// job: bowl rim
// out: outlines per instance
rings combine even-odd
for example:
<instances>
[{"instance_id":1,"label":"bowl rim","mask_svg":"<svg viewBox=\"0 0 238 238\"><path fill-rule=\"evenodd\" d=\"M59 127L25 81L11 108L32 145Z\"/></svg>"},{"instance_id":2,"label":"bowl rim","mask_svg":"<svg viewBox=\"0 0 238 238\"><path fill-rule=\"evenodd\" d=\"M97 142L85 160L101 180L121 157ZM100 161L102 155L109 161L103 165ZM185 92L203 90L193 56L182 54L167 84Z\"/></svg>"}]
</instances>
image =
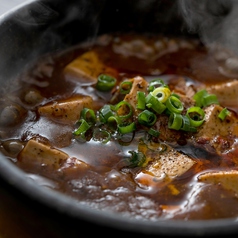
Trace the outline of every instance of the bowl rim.
<instances>
[{"instance_id":1,"label":"bowl rim","mask_svg":"<svg viewBox=\"0 0 238 238\"><path fill-rule=\"evenodd\" d=\"M177 220L163 220L154 222L150 221L139 220L132 218L126 218L122 215L109 212L102 212L80 203L74 199L62 194L59 197L59 192L50 190L37 185L36 182L28 178L25 173L15 166L2 155L0 155L0 179L2 180L15 189L21 191L24 195L29 197L36 202L39 202L60 212L76 218L82 219L102 226L114 228L120 230L131 232L138 232L142 234L157 235L200 236L230 234L238 233L238 218L231 218L211 220L195 220L191 221ZM8 12L0 16L0 28L7 18L8 19L12 17L16 14L24 7L28 7L31 8L32 3L41 2L38 0L28 0Z\"/></svg>"},{"instance_id":2,"label":"bowl rim","mask_svg":"<svg viewBox=\"0 0 238 238\"><path fill-rule=\"evenodd\" d=\"M34 201L55 209L55 211L77 218L102 226L108 227L130 232L138 232L142 234L159 235L170 235L187 236L191 235L196 236L202 236L222 234L234 234L234 232L238 233L238 218L232 218L208 220L192 220L188 221L184 220L161 220L151 221L139 220L123 216L123 215L105 211L103 213L84 204L79 202L75 199L67 196L56 191L54 191L38 185L35 181L26 176L26 174L1 155L0 156L0 178L2 179L14 188L21 191L25 195L29 197Z\"/></svg>"}]
</instances>

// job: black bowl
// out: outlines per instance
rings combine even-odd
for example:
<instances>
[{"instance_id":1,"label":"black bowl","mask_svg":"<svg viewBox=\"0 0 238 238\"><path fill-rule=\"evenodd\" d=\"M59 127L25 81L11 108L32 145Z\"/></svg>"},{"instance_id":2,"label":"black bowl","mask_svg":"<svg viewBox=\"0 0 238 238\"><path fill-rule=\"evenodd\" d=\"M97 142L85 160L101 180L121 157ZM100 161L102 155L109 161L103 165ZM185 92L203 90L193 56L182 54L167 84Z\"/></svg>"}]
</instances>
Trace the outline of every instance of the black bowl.
<instances>
[{"instance_id":1,"label":"black bowl","mask_svg":"<svg viewBox=\"0 0 238 238\"><path fill-rule=\"evenodd\" d=\"M191 31L179 13L179 1L133 0L117 0L111 1L103 0L99 1L95 0L40 0L36 1L29 1L20 7L2 16L0 23L0 79L2 87L7 84L19 74L24 71L30 62L47 53L61 51L81 42L89 40L100 34L116 31L156 32L174 35L184 35L195 38L199 36L196 31ZM67 196L45 189L26 177L22 171L16 167L2 155L0 155L0 182L2 201L7 201L9 208L16 209L20 218L29 224L28 228L33 237L75 237L95 235L134 235L146 237L193 236L233 235L238 234L238 219L233 219L185 221L163 221L151 222L125 218L118 214L95 210L81 204Z\"/></svg>"}]
</instances>

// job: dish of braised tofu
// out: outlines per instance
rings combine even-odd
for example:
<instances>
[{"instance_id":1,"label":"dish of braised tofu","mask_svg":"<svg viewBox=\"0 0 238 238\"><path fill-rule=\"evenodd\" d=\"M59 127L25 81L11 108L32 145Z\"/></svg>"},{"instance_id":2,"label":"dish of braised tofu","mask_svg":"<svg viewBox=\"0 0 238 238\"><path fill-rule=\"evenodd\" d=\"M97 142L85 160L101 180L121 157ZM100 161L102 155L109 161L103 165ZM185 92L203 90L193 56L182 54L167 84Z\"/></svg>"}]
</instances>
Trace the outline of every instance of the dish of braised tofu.
<instances>
[{"instance_id":1,"label":"dish of braised tofu","mask_svg":"<svg viewBox=\"0 0 238 238\"><path fill-rule=\"evenodd\" d=\"M1 153L39 186L65 194L84 204L99 210L107 210L127 216L147 220L188 220L229 218L238 216L238 76L224 62L233 57L224 49L210 50L196 39L173 38L168 36L127 34L121 35L116 33L101 36L89 43L78 45L61 53L46 55L34 62L17 78L1 92L0 123Z\"/></svg>"}]
</instances>

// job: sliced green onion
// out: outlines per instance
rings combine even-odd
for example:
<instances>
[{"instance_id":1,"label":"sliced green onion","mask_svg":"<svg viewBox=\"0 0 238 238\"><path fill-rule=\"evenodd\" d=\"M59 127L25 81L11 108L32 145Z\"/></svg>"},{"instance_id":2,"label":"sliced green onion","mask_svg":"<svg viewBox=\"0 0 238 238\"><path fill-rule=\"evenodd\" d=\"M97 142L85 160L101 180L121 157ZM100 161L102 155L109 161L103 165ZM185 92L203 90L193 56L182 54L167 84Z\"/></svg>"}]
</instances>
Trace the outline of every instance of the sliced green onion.
<instances>
[{"instance_id":1,"label":"sliced green onion","mask_svg":"<svg viewBox=\"0 0 238 238\"><path fill-rule=\"evenodd\" d=\"M178 98L175 96L171 95L166 102L166 106L170 112L179 113L181 113L183 111L184 107L182 103L179 98Z\"/></svg>"},{"instance_id":2,"label":"sliced green onion","mask_svg":"<svg viewBox=\"0 0 238 238\"><path fill-rule=\"evenodd\" d=\"M169 117L168 126L169 130L170 129L180 130L181 127L183 122L182 115L180 114L175 113L171 113Z\"/></svg>"},{"instance_id":3,"label":"sliced green onion","mask_svg":"<svg viewBox=\"0 0 238 238\"><path fill-rule=\"evenodd\" d=\"M148 110L145 110L141 112L138 116L138 121L140 124L148 127L154 125L154 123L155 123L157 119L156 115L152 112Z\"/></svg>"},{"instance_id":4,"label":"sliced green onion","mask_svg":"<svg viewBox=\"0 0 238 238\"><path fill-rule=\"evenodd\" d=\"M132 82L130 81L123 81L120 85L119 90L121 94L128 94L130 91L132 87Z\"/></svg>"},{"instance_id":5,"label":"sliced green onion","mask_svg":"<svg viewBox=\"0 0 238 238\"><path fill-rule=\"evenodd\" d=\"M215 94L207 94L209 95L205 95L202 101L203 107L204 107L214 104L219 104L217 97Z\"/></svg>"},{"instance_id":6,"label":"sliced green onion","mask_svg":"<svg viewBox=\"0 0 238 238\"><path fill-rule=\"evenodd\" d=\"M152 95L156 97L157 97L160 102L165 103L169 96L170 96L171 92L169 88L163 87L160 87L156 88L154 91L153 89Z\"/></svg>"},{"instance_id":7,"label":"sliced green onion","mask_svg":"<svg viewBox=\"0 0 238 238\"><path fill-rule=\"evenodd\" d=\"M180 96L179 95L175 93L171 93L171 96L178 97L176 98L180 99Z\"/></svg>"},{"instance_id":8,"label":"sliced green onion","mask_svg":"<svg viewBox=\"0 0 238 238\"><path fill-rule=\"evenodd\" d=\"M116 78L110 76L105 74L102 74L98 76L98 80L96 84L96 89L100 91L109 91L115 86L117 81Z\"/></svg>"},{"instance_id":9,"label":"sliced green onion","mask_svg":"<svg viewBox=\"0 0 238 238\"><path fill-rule=\"evenodd\" d=\"M145 108L145 93L141 91L138 91L137 94L137 103L136 108L140 110L144 110Z\"/></svg>"},{"instance_id":10,"label":"sliced green onion","mask_svg":"<svg viewBox=\"0 0 238 238\"><path fill-rule=\"evenodd\" d=\"M84 137L84 135L89 128L92 127L85 121L87 120L81 119L79 121L80 125L79 125L78 129L77 129L74 131L73 132L74 135L77 136L83 135Z\"/></svg>"},{"instance_id":11,"label":"sliced green onion","mask_svg":"<svg viewBox=\"0 0 238 238\"><path fill-rule=\"evenodd\" d=\"M81 110L81 116L80 114L81 119L87 120L86 121L90 124L95 124L96 120L96 116L94 111L91 109L87 108L83 108L82 112Z\"/></svg>"},{"instance_id":12,"label":"sliced green onion","mask_svg":"<svg viewBox=\"0 0 238 238\"><path fill-rule=\"evenodd\" d=\"M131 117L133 113L133 110L131 104L126 101L121 101L116 105L114 106L114 110L117 112L119 112L118 111L122 106L123 108L123 114L119 114L117 113L118 115L119 118L125 120L123 119L127 119ZM128 110L129 108L129 112L124 114L124 112L127 112ZM126 110L124 107L125 105L127 108Z\"/></svg>"},{"instance_id":13,"label":"sliced green onion","mask_svg":"<svg viewBox=\"0 0 238 238\"><path fill-rule=\"evenodd\" d=\"M111 116L110 118L109 116L107 123L108 127L114 131L116 131L118 128L118 126L121 122L120 118L115 116Z\"/></svg>"},{"instance_id":14,"label":"sliced green onion","mask_svg":"<svg viewBox=\"0 0 238 238\"><path fill-rule=\"evenodd\" d=\"M134 131L135 131L136 127L135 122L132 122L132 123L125 125L121 124L123 125L118 125L118 132L121 134L125 134L130 133Z\"/></svg>"},{"instance_id":15,"label":"sliced green onion","mask_svg":"<svg viewBox=\"0 0 238 238\"><path fill-rule=\"evenodd\" d=\"M185 131L189 131L189 129L191 125L190 126L190 121L188 117L185 115L183 115L182 118L182 124L180 129Z\"/></svg>"},{"instance_id":16,"label":"sliced green onion","mask_svg":"<svg viewBox=\"0 0 238 238\"><path fill-rule=\"evenodd\" d=\"M107 119L115 114L114 113L111 108L112 108L111 105L106 104L106 105L103 106L99 111L99 120L104 123L105 123L109 120Z\"/></svg>"},{"instance_id":17,"label":"sliced green onion","mask_svg":"<svg viewBox=\"0 0 238 238\"><path fill-rule=\"evenodd\" d=\"M205 112L199 107L193 106L195 107L191 107L187 110L186 114L188 117L190 121L191 126L197 127L203 124L205 115Z\"/></svg>"},{"instance_id":18,"label":"sliced green onion","mask_svg":"<svg viewBox=\"0 0 238 238\"><path fill-rule=\"evenodd\" d=\"M93 140L103 142L101 143L105 144L111 139L111 135L108 131L98 128L96 128L93 132Z\"/></svg>"},{"instance_id":19,"label":"sliced green onion","mask_svg":"<svg viewBox=\"0 0 238 238\"><path fill-rule=\"evenodd\" d=\"M148 91L151 92L155 90L156 88L161 87L168 87L164 82L162 79L158 78L159 79L155 79L151 81L150 82L148 87Z\"/></svg>"},{"instance_id":20,"label":"sliced green onion","mask_svg":"<svg viewBox=\"0 0 238 238\"><path fill-rule=\"evenodd\" d=\"M195 106L199 107L203 107L203 100L204 96L208 94L208 92L204 89L203 89L199 91L194 94L193 98L195 101Z\"/></svg>"},{"instance_id":21,"label":"sliced green onion","mask_svg":"<svg viewBox=\"0 0 238 238\"><path fill-rule=\"evenodd\" d=\"M152 128L151 127L148 131L148 134L154 137L158 137L160 134L160 132L159 131Z\"/></svg>"},{"instance_id":22,"label":"sliced green onion","mask_svg":"<svg viewBox=\"0 0 238 238\"><path fill-rule=\"evenodd\" d=\"M195 101L195 106L202 107L200 108L208 106L212 104L219 104L219 102L217 96L214 94L210 94L205 90L207 89L205 89L198 91L193 97L193 98Z\"/></svg>"},{"instance_id":23,"label":"sliced green onion","mask_svg":"<svg viewBox=\"0 0 238 238\"><path fill-rule=\"evenodd\" d=\"M223 108L219 114L218 113L218 118L219 118L223 121L227 116L231 114L231 113L227 108Z\"/></svg>"},{"instance_id":24,"label":"sliced green onion","mask_svg":"<svg viewBox=\"0 0 238 238\"><path fill-rule=\"evenodd\" d=\"M166 108L166 106L161 102L156 98L158 97L153 96L152 93L149 93L146 97L146 107L149 108L150 108L156 112L156 113L161 114Z\"/></svg>"},{"instance_id":25,"label":"sliced green onion","mask_svg":"<svg viewBox=\"0 0 238 238\"><path fill-rule=\"evenodd\" d=\"M130 166L133 167L142 167L146 160L146 159L145 155L141 152L132 151L128 151L131 155L130 159L129 160Z\"/></svg>"},{"instance_id":26,"label":"sliced green onion","mask_svg":"<svg viewBox=\"0 0 238 238\"><path fill-rule=\"evenodd\" d=\"M181 130L188 132L196 132L197 130L195 127L191 126L190 120L187 115L182 115L182 125L180 129Z\"/></svg>"}]
</instances>

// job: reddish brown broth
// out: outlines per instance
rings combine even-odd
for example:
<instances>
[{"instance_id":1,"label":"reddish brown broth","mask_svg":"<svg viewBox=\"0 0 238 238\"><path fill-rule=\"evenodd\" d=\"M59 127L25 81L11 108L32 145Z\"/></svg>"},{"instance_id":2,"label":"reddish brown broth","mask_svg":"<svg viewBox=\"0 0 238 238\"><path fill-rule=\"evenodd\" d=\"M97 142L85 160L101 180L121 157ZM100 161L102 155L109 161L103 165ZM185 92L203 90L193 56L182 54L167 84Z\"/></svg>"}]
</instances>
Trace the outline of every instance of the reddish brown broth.
<instances>
[{"instance_id":1,"label":"reddish brown broth","mask_svg":"<svg viewBox=\"0 0 238 238\"><path fill-rule=\"evenodd\" d=\"M1 151L16 165L27 173L41 185L61 192L77 199L83 203L100 210L109 210L136 218L149 220L178 219L192 220L197 219L212 219L232 217L238 216L238 200L234 192L226 189L219 185L198 182L196 176L203 171L210 169L224 170L237 168L237 157L238 151L234 148L226 154L219 156L204 153L200 153L196 164L189 170L168 183L154 180L150 175L142 172L140 167L132 168L126 167L123 161L129 150L137 145L138 140L126 146L121 146L116 140L105 144L95 141L80 142L71 136L75 125L57 122L45 117L41 117L37 112L38 107L49 102L70 97L75 93L90 95L94 100L94 109L98 109L110 100L112 93L97 93L93 83L76 81L72 78L65 77L63 70L66 65L81 54L93 49L100 55L100 59L104 64L113 68L119 72L118 83L125 78L131 78L138 75L150 79L159 77L173 84L178 77L184 77L195 86L201 84L210 85L232 79L218 72L219 64L201 43L195 40L177 39L168 43L170 39L159 36L150 36L126 35L124 36L116 36L113 40L108 36L104 36L93 46L79 46L56 55L47 55L34 64L16 80L17 87L9 87L2 100L4 107L10 102L20 104L21 109L16 121L10 126L1 126ZM79 170L70 167L70 161L66 164L62 164L61 168L54 170L46 165L40 166L21 162L17 156L30 138L39 138L54 147L66 152L70 157L72 164L76 158L89 165L89 169ZM42 99L39 104L30 104L25 102L25 94L31 90L37 91ZM151 48L155 48L156 43L166 42L165 48L176 49L159 56L157 53L150 53ZM130 50L124 50L124 55L119 53L122 48L118 47L120 42L126 41L129 48L131 39L136 43L133 49L134 55L126 55ZM148 185L139 183L140 179L151 181ZM181 47L181 41L194 47ZM108 39L109 44L103 44ZM190 147L189 143L183 146ZM142 42L147 42L145 47ZM69 165L69 170L65 169Z\"/></svg>"}]
</instances>

